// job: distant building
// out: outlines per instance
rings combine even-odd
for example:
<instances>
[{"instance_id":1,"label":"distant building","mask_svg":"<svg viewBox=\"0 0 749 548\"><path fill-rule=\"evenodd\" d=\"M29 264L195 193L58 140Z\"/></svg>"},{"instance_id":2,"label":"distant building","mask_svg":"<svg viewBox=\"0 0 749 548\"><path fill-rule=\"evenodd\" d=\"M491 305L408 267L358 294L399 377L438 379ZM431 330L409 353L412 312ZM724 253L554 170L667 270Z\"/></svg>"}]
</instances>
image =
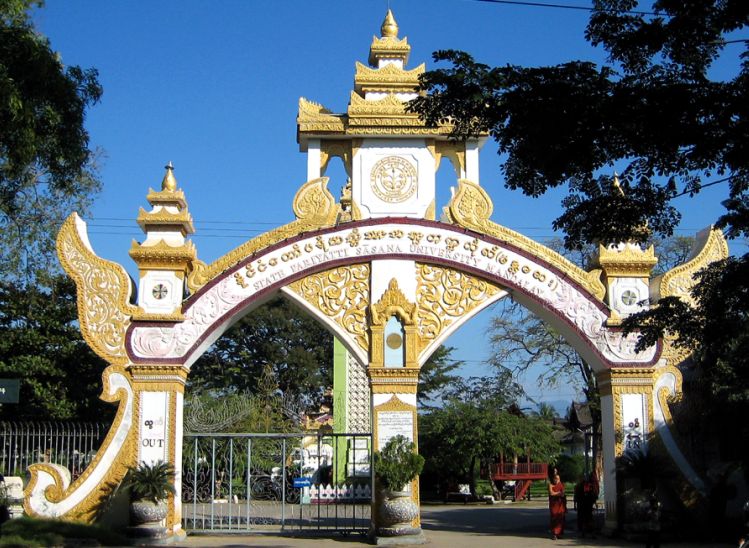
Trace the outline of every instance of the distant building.
<instances>
[{"instance_id":1,"label":"distant building","mask_svg":"<svg viewBox=\"0 0 749 548\"><path fill-rule=\"evenodd\" d=\"M587 403L573 402L569 409L567 418L563 423L564 429L555 431L555 435L563 448L563 454L572 456L577 455L583 455L589 457L593 455L591 442L593 433L593 420L589 404Z\"/></svg>"}]
</instances>

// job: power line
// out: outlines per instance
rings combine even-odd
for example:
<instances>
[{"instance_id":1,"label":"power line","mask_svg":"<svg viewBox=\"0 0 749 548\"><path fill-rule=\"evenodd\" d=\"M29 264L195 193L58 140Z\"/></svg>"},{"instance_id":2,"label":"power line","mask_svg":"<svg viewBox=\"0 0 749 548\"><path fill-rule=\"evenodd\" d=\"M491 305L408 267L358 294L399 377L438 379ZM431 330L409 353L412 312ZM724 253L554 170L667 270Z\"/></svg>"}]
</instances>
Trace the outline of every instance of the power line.
<instances>
[{"instance_id":1,"label":"power line","mask_svg":"<svg viewBox=\"0 0 749 548\"><path fill-rule=\"evenodd\" d=\"M529 7L551 8L558 9L564 9L581 11L594 12L598 11L603 12L612 12L639 15L648 15L670 17L669 15L664 13L634 10L622 11L614 9L600 9L588 6L582 6L567 4L540 2L536 2L517 0L474 0L472 1L487 3L509 5L515 5Z\"/></svg>"},{"instance_id":2,"label":"power line","mask_svg":"<svg viewBox=\"0 0 749 548\"><path fill-rule=\"evenodd\" d=\"M728 181L736 176L735 175L731 175L717 180L708 183L700 184L696 190L685 190L680 193L676 194L673 198L680 197L689 194L693 194L705 188L721 183Z\"/></svg>"},{"instance_id":3,"label":"power line","mask_svg":"<svg viewBox=\"0 0 749 548\"><path fill-rule=\"evenodd\" d=\"M247 225L248 227L255 226L265 226L280 227L289 221L270 222L225 221L199 220L195 222L199 230L205 230L215 232L223 231L232 232L251 232L262 233L268 231L250 228L237 228L239 229L205 227L202 225L224 224ZM125 233L135 232L139 234L134 218L100 217L94 217L86 224L93 228L120 228L125 229ZM550 226L517 226L505 225L510 229L518 231L525 230L551 230ZM121 221L133 224L123 225L111 225L97 223L98 221ZM699 230L704 227L697 228L693 227L679 227L674 230L691 232ZM701 188L724 181L722 180L703 185ZM552 232L547 236L555 236L559 234Z\"/></svg>"}]
</instances>

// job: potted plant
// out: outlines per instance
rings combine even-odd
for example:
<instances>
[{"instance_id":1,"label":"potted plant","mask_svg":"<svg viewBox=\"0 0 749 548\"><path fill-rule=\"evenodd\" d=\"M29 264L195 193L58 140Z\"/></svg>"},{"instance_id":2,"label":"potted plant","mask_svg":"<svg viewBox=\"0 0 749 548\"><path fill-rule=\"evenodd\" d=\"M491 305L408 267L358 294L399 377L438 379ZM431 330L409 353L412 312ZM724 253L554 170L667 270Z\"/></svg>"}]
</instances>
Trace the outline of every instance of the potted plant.
<instances>
[{"instance_id":1,"label":"potted plant","mask_svg":"<svg viewBox=\"0 0 749 548\"><path fill-rule=\"evenodd\" d=\"M396 536L420 534L420 529L411 527L410 523L418 514L418 507L413 501L408 486L422 471L424 463L424 458L415 452L415 444L402 435L397 435L389 440L382 449L374 454L374 472L383 490L379 510L379 522L378 533L383 536Z\"/></svg>"},{"instance_id":2,"label":"potted plant","mask_svg":"<svg viewBox=\"0 0 749 548\"><path fill-rule=\"evenodd\" d=\"M166 501L169 495L175 493L173 484L175 472L171 464L161 461L150 464L143 462L136 467L130 467L125 485L130 489L130 517L132 525L141 529L149 529L159 528L159 523L167 516L167 508Z\"/></svg>"}]
</instances>

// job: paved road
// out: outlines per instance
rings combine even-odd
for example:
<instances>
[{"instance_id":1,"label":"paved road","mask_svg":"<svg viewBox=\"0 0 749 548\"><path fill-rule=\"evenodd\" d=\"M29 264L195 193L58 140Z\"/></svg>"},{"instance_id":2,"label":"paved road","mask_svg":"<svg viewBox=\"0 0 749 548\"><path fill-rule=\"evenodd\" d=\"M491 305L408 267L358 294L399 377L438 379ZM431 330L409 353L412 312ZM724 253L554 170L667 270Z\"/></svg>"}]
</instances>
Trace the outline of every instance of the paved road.
<instances>
[{"instance_id":1,"label":"paved road","mask_svg":"<svg viewBox=\"0 0 749 548\"><path fill-rule=\"evenodd\" d=\"M557 547L634 547L643 545L618 539L599 538L593 539L578 538L574 531L564 538L554 541L548 535L548 509L545 503L533 501L513 504L477 505L422 505L422 526L428 541L424 546L431 548L473 548L498 547L516 548ZM235 535L231 536L190 536L178 546L187 547L207 546L230 548L244 546L267 547L311 548L352 545L363 546L367 544L367 539L359 536L324 538L311 538L258 535ZM734 544L676 543L663 543L663 547L676 548L712 547L719 548L735 547ZM568 513L568 527L573 531L576 517L574 511Z\"/></svg>"}]
</instances>

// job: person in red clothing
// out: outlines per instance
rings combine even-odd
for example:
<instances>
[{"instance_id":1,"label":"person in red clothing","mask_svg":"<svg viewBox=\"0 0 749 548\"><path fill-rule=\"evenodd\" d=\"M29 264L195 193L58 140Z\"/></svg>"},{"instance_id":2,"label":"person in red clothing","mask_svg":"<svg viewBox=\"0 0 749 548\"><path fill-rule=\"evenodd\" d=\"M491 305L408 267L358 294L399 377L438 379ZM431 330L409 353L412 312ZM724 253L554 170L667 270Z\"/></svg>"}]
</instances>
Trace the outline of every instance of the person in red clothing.
<instances>
[{"instance_id":1,"label":"person in red clothing","mask_svg":"<svg viewBox=\"0 0 749 548\"><path fill-rule=\"evenodd\" d=\"M550 523L551 533L554 540L562 536L564 532L566 512L566 504L565 487L561 480L559 475L555 474L548 485L549 497Z\"/></svg>"}]
</instances>

